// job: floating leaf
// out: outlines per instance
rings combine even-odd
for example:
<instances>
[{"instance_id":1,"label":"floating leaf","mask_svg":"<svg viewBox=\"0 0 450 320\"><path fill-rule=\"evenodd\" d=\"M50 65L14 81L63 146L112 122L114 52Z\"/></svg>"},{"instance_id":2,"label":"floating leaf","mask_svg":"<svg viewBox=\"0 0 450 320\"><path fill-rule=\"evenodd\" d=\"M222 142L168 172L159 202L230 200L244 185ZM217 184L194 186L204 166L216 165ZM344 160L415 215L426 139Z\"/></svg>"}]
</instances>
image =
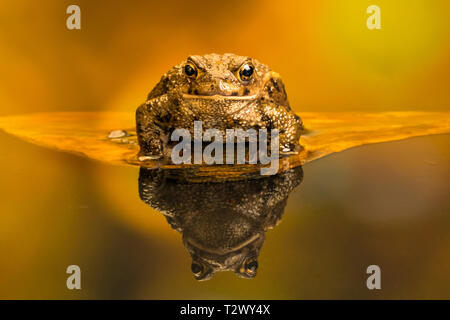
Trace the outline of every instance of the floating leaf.
<instances>
[{"instance_id":1,"label":"floating leaf","mask_svg":"<svg viewBox=\"0 0 450 320\"><path fill-rule=\"evenodd\" d=\"M85 156L94 159L120 165L143 165L149 167L159 167L171 169L184 169L188 168L198 176L212 176L230 178L243 176L259 171L259 167L254 165L176 165L147 161L143 163L136 160L136 155L139 149L136 138L134 113L110 112L62 112L56 113L27 114L0 118L0 128L9 133L17 136L36 144ZM287 157L280 160L280 171L315 160L335 152L339 152L353 147L367 144L398 140L416 136L446 133L450 132L450 113L444 112L404 112L358 113L339 112L333 113L316 113L306 112L300 114L306 127L306 132L299 142L305 147L300 154ZM109 136L112 131L114 135Z\"/></svg>"}]
</instances>

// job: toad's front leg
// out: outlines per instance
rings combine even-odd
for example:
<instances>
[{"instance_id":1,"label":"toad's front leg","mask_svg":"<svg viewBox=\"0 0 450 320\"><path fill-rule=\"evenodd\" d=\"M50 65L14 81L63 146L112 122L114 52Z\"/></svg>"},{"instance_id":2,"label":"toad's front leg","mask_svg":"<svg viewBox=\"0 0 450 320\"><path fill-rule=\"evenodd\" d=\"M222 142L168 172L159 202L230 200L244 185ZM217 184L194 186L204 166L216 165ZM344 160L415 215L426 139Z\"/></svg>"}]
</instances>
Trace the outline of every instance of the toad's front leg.
<instances>
[{"instance_id":1,"label":"toad's front leg","mask_svg":"<svg viewBox=\"0 0 450 320\"><path fill-rule=\"evenodd\" d=\"M277 104L267 103L269 104L263 104L262 109L264 114L263 119L268 123L267 127L273 129L278 129L279 135L279 150L280 154L288 155L293 154L297 154L302 148L299 141L303 128L302 122L300 118L288 108Z\"/></svg>"},{"instance_id":2,"label":"toad's front leg","mask_svg":"<svg viewBox=\"0 0 450 320\"><path fill-rule=\"evenodd\" d=\"M158 159L163 156L163 150L167 141L167 134L165 129L167 124L167 119L171 117L168 108L169 100L166 94L161 96L147 101L137 108L136 113L136 129L138 141L140 147L140 151L138 155L140 161L147 160Z\"/></svg>"}]
</instances>

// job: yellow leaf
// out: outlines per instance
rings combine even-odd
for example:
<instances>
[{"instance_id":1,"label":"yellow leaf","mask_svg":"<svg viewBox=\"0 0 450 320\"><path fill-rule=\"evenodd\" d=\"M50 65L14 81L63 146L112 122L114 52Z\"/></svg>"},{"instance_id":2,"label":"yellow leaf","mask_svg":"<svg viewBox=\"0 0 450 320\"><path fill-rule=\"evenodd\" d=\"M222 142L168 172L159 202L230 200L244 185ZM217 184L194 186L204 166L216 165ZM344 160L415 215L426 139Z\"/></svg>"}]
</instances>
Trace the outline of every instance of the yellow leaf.
<instances>
[{"instance_id":1,"label":"yellow leaf","mask_svg":"<svg viewBox=\"0 0 450 320\"><path fill-rule=\"evenodd\" d=\"M136 138L134 113L110 112L60 112L9 116L0 118L0 129L36 144L85 156L89 158L119 165L131 165L153 167L160 167L170 169L183 169L188 168L198 176L211 176L227 178L240 177L259 171L259 167L254 165L176 165L147 161L143 163L136 160L136 155L139 149ZM450 132L450 112L404 112L358 113L339 112L333 113L318 113L306 112L300 114L306 128L305 134L301 137L300 142L305 148L300 154L287 157L280 160L280 171L318 159L332 153L342 151L353 147L367 144L398 140L416 136L435 134L441 134ZM109 133L115 130L125 130L129 135L123 138L112 139L108 138Z\"/></svg>"}]
</instances>

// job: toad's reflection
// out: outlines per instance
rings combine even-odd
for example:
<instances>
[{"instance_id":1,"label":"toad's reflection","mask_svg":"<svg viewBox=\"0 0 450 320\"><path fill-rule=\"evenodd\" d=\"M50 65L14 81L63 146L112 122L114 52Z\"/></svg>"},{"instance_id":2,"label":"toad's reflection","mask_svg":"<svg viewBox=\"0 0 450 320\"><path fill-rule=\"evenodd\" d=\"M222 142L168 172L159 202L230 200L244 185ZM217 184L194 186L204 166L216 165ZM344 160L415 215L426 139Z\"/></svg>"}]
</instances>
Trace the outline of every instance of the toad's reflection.
<instances>
[{"instance_id":1,"label":"toad's reflection","mask_svg":"<svg viewBox=\"0 0 450 320\"><path fill-rule=\"evenodd\" d=\"M139 177L139 191L141 199L150 206L163 213L172 227L182 233L183 241L193 260L191 268L196 280L208 280L218 271L233 270L239 277L250 278L255 277L258 266L257 259L265 237L265 232L275 226L281 219L290 192L301 183L303 175L302 168L298 167L274 176L263 178L240 181L226 182L204 182L200 183L184 182L169 177L169 171L142 168Z\"/></svg>"}]
</instances>

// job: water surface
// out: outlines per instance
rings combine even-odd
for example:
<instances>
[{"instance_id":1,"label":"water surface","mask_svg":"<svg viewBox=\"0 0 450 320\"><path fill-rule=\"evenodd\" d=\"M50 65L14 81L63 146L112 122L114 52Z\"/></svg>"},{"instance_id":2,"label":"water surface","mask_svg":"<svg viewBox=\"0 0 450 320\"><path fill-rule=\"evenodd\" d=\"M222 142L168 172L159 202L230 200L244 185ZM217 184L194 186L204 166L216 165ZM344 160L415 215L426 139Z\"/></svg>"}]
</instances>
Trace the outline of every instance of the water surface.
<instances>
[{"instance_id":1,"label":"water surface","mask_svg":"<svg viewBox=\"0 0 450 320\"><path fill-rule=\"evenodd\" d=\"M173 228L162 213L143 202L139 195L139 168L115 166L35 146L1 132L0 139L6 148L0 154L2 165L2 195L0 225L0 297L5 298L216 298L276 298L300 299L309 298L450 298L450 201L448 196L450 135L442 135L414 138L402 141L365 146L331 155L303 166L303 181L291 190L278 224L266 232L258 257L258 273L253 279L242 279L233 272L218 272L208 281L198 282L193 276L191 270L192 257L183 243L181 233ZM67 291L65 268L71 264L80 265L82 272L82 291ZM366 287L366 267L372 264L380 265L382 272L382 291L369 291ZM189 193L174 194L172 204L187 201ZM222 214L231 214L224 207Z\"/></svg>"}]
</instances>

